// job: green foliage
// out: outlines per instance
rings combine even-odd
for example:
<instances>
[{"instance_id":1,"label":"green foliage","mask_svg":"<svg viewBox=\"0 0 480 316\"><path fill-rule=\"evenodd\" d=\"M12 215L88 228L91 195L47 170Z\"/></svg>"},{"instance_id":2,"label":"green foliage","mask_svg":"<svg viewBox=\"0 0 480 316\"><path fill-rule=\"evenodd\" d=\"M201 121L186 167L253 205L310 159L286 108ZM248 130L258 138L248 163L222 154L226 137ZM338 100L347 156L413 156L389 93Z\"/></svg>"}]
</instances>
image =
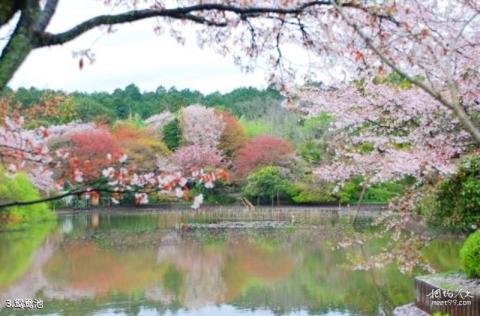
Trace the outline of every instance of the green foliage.
<instances>
[{"instance_id":1,"label":"green foliage","mask_svg":"<svg viewBox=\"0 0 480 316\"><path fill-rule=\"evenodd\" d=\"M213 189L205 189L204 193L205 195L205 201L207 204L226 205L234 203L237 200L229 194L228 188L227 184L220 180L217 180Z\"/></svg>"},{"instance_id":2,"label":"green foliage","mask_svg":"<svg viewBox=\"0 0 480 316\"><path fill-rule=\"evenodd\" d=\"M379 203L386 203L391 199L397 197L405 192L406 188L410 186L414 183L414 179L406 177L407 178L394 182L385 182L371 185L367 187L363 196L362 203L372 204ZM360 198L362 188L361 184L363 180L361 176L356 176L344 184L338 193L339 202L343 204L355 204Z\"/></svg>"},{"instance_id":3,"label":"green foliage","mask_svg":"<svg viewBox=\"0 0 480 316\"><path fill-rule=\"evenodd\" d=\"M220 194L219 190L215 190L214 192L205 194L205 198L204 202L205 204L214 205L227 205L232 204L236 202L235 198L227 194Z\"/></svg>"},{"instance_id":4,"label":"green foliage","mask_svg":"<svg viewBox=\"0 0 480 316\"><path fill-rule=\"evenodd\" d=\"M320 163L325 158L326 154L327 141L325 140L326 133L331 122L331 117L325 113L320 114L320 115L301 121L300 126L297 126L298 133L301 135L299 139L292 140L297 146L300 156L308 162L315 163Z\"/></svg>"},{"instance_id":5,"label":"green foliage","mask_svg":"<svg viewBox=\"0 0 480 316\"><path fill-rule=\"evenodd\" d=\"M291 190L289 182L278 167L270 166L267 166L260 168L248 176L246 185L243 189L243 195L250 199L255 199L260 202L268 202L272 201L278 197L281 199L289 199L289 194L287 193Z\"/></svg>"},{"instance_id":6,"label":"green foliage","mask_svg":"<svg viewBox=\"0 0 480 316\"><path fill-rule=\"evenodd\" d=\"M169 194L159 193L155 193L157 194L150 194L149 197L149 202L153 204L166 203L171 203L176 202L180 199L176 197Z\"/></svg>"},{"instance_id":7,"label":"green foliage","mask_svg":"<svg viewBox=\"0 0 480 316\"><path fill-rule=\"evenodd\" d=\"M400 195L405 191L405 187L409 184L405 184L405 182L385 182L380 184L371 186L366 190L365 195L365 201L370 202L368 201L383 203L387 203L391 199Z\"/></svg>"},{"instance_id":8,"label":"green foliage","mask_svg":"<svg viewBox=\"0 0 480 316\"><path fill-rule=\"evenodd\" d=\"M388 75L383 77L375 77L372 81L376 84L390 83L398 86L403 89L409 89L411 86L411 82L404 76L396 72L393 72Z\"/></svg>"},{"instance_id":9,"label":"green foliage","mask_svg":"<svg viewBox=\"0 0 480 316\"><path fill-rule=\"evenodd\" d=\"M10 90L5 89L2 94L2 96L6 96L13 93L13 101L18 102L22 105L23 108L28 108L34 104L39 103L43 95L53 91L47 90L40 90L33 87L27 89L22 87L14 92Z\"/></svg>"},{"instance_id":10,"label":"green foliage","mask_svg":"<svg viewBox=\"0 0 480 316\"><path fill-rule=\"evenodd\" d=\"M180 147L182 139L182 132L180 127L179 120L176 118L164 126L163 131L163 140L169 149L173 151L179 147Z\"/></svg>"},{"instance_id":11,"label":"green foliage","mask_svg":"<svg viewBox=\"0 0 480 316\"><path fill-rule=\"evenodd\" d=\"M298 143L304 141L306 137L305 129L301 125L302 120L302 116L295 112L289 110L283 107L270 107L262 118L263 121L268 122L271 127L271 134L278 137L284 138L294 143Z\"/></svg>"},{"instance_id":12,"label":"green foliage","mask_svg":"<svg viewBox=\"0 0 480 316\"><path fill-rule=\"evenodd\" d=\"M433 224L453 228L467 228L473 225L480 223L480 155L475 154L464 159L461 164L457 173L441 182L438 186L436 193L436 206L429 220Z\"/></svg>"},{"instance_id":13,"label":"green foliage","mask_svg":"<svg viewBox=\"0 0 480 316\"><path fill-rule=\"evenodd\" d=\"M55 214L51 211L46 203L40 203L27 206L17 206L9 207L0 212L0 230L5 229L17 229L29 227L32 224L37 222L55 219ZM18 174L12 178L8 177L3 169L0 168L0 201L30 201L42 198L36 189L30 182L25 174L21 173Z\"/></svg>"},{"instance_id":14,"label":"green foliage","mask_svg":"<svg viewBox=\"0 0 480 316\"><path fill-rule=\"evenodd\" d=\"M316 184L309 182L299 182L292 186L288 193L292 196L292 202L300 204L327 204L336 202L336 197L332 193L335 184L320 183L322 184Z\"/></svg>"},{"instance_id":15,"label":"green foliage","mask_svg":"<svg viewBox=\"0 0 480 316\"><path fill-rule=\"evenodd\" d=\"M319 136L324 133L324 129L327 125L331 123L332 119L331 115L329 113L323 112L316 116L305 119L302 123L303 128L304 128L310 131L315 135L312 136Z\"/></svg>"},{"instance_id":16,"label":"green foliage","mask_svg":"<svg viewBox=\"0 0 480 316\"><path fill-rule=\"evenodd\" d=\"M197 183L194 186L190 191L190 196L195 196L199 194L203 194L204 198L204 203L212 205L226 205L234 203L237 200L229 194L229 188L228 184L221 180L216 180L213 188L206 188L203 184Z\"/></svg>"},{"instance_id":17,"label":"green foliage","mask_svg":"<svg viewBox=\"0 0 480 316\"><path fill-rule=\"evenodd\" d=\"M366 142L361 144L359 149L360 153L364 154L372 152L374 149L374 145L372 143Z\"/></svg>"},{"instance_id":18,"label":"green foliage","mask_svg":"<svg viewBox=\"0 0 480 316\"><path fill-rule=\"evenodd\" d=\"M78 119L85 122L93 121L100 117L103 119L106 118L108 122L114 121L116 114L113 109L111 109L103 105L102 103L87 96L76 96L72 98L73 107L75 115L75 119Z\"/></svg>"},{"instance_id":19,"label":"green foliage","mask_svg":"<svg viewBox=\"0 0 480 316\"><path fill-rule=\"evenodd\" d=\"M183 280L184 278L182 274L175 266L171 265L170 264L164 275L163 279L164 283L163 283L165 288L170 292L168 293L174 294L177 298L181 292L183 284Z\"/></svg>"},{"instance_id":20,"label":"green foliage","mask_svg":"<svg viewBox=\"0 0 480 316\"><path fill-rule=\"evenodd\" d=\"M431 186L425 186L422 190L419 200L417 200L414 208L415 212L424 218L426 222L430 224L434 224L438 220L435 218L437 210L436 192L436 188ZM436 224L438 225L438 221Z\"/></svg>"},{"instance_id":21,"label":"green foliage","mask_svg":"<svg viewBox=\"0 0 480 316\"><path fill-rule=\"evenodd\" d=\"M470 278L480 278L480 230L478 230L471 234L467 239L462 247L460 251L460 255L462 262L466 275Z\"/></svg>"},{"instance_id":22,"label":"green foliage","mask_svg":"<svg viewBox=\"0 0 480 316\"><path fill-rule=\"evenodd\" d=\"M129 117L129 118L126 122L131 124L132 125L137 128L141 128L145 127L145 123L141 116L137 113L136 112L133 116Z\"/></svg>"},{"instance_id":23,"label":"green foliage","mask_svg":"<svg viewBox=\"0 0 480 316\"><path fill-rule=\"evenodd\" d=\"M200 102L201 103L207 106L212 106L226 110L227 110L237 117L243 117L247 120L256 120L265 116L266 113L270 108L281 109L280 102L283 98L277 90L270 89L260 90L251 87L247 88L239 88L223 95L217 92L204 96Z\"/></svg>"},{"instance_id":24,"label":"green foliage","mask_svg":"<svg viewBox=\"0 0 480 316\"><path fill-rule=\"evenodd\" d=\"M22 109L28 108L35 104L39 103L43 96L47 94L52 97L59 96L65 96L71 101L75 115L68 119L85 121L100 120L109 123L119 120L125 120L137 114L143 119L164 111L176 112L180 109L194 103L201 103L207 106L225 109L238 117L244 116L250 120L258 119L264 115L269 108L280 108L280 102L283 98L278 91L271 89L259 90L255 88L240 88L224 94L217 92L205 95L198 91L186 89L178 90L174 87L169 89L159 86L155 91L143 92L133 83L122 89L116 89L113 93L101 92L84 93L74 92L66 95L63 91L42 90L34 88L26 89L21 87L17 90L5 89L0 96L12 96L12 102L19 102ZM41 123L48 125L60 123L68 123L62 118L54 118L50 121L44 122L28 122L37 127Z\"/></svg>"},{"instance_id":25,"label":"green foliage","mask_svg":"<svg viewBox=\"0 0 480 316\"><path fill-rule=\"evenodd\" d=\"M343 204L348 204L355 203L360 198L362 177L358 176L357 176L345 183L342 187L338 193L339 202Z\"/></svg>"},{"instance_id":26,"label":"green foliage","mask_svg":"<svg viewBox=\"0 0 480 316\"><path fill-rule=\"evenodd\" d=\"M299 145L299 152L300 156L308 162L317 163L321 161L324 152L324 148L320 145L314 140L313 139L309 139Z\"/></svg>"},{"instance_id":27,"label":"green foliage","mask_svg":"<svg viewBox=\"0 0 480 316\"><path fill-rule=\"evenodd\" d=\"M14 282L27 271L31 264L32 257L55 226L55 222L46 222L44 223L39 223L31 227L27 230L0 233L0 288L5 288Z\"/></svg>"},{"instance_id":28,"label":"green foliage","mask_svg":"<svg viewBox=\"0 0 480 316\"><path fill-rule=\"evenodd\" d=\"M252 121L247 120L242 116L239 120L240 125L242 126L246 133L247 137L252 138L256 137L256 136L268 134L272 134L272 124L268 122L261 120L250 120Z\"/></svg>"}]
</instances>

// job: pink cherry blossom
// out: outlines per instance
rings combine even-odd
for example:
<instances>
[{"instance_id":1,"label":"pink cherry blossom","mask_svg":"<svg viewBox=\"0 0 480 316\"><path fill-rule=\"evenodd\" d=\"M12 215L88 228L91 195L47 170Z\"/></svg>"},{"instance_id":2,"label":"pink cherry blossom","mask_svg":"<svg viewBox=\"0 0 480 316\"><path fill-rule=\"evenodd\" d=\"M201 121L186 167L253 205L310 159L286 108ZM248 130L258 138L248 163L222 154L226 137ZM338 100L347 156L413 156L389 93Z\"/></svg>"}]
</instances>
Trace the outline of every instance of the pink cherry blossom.
<instances>
[{"instance_id":1,"label":"pink cherry blossom","mask_svg":"<svg viewBox=\"0 0 480 316\"><path fill-rule=\"evenodd\" d=\"M162 130L164 126L168 124L170 122L175 119L175 116L169 111L165 111L158 114L153 115L146 119L145 122L147 125L155 129L156 130Z\"/></svg>"},{"instance_id":2,"label":"pink cherry blossom","mask_svg":"<svg viewBox=\"0 0 480 316\"><path fill-rule=\"evenodd\" d=\"M213 108L207 108L203 105L195 104L182 109L180 113L180 120L184 139L189 143L199 146L208 146L212 148L216 148L224 130L225 124L220 116L215 112Z\"/></svg>"},{"instance_id":3,"label":"pink cherry blossom","mask_svg":"<svg viewBox=\"0 0 480 316\"><path fill-rule=\"evenodd\" d=\"M334 137L332 141L335 156L333 162L317 169L316 174L325 179L341 182L355 175L363 175L370 182L380 182L397 179L407 176L413 176L419 179L433 171L443 174L453 173L455 169L455 159L467 150L473 140L469 133L464 131L459 121L453 118L451 111L417 87L403 88L391 83L376 84L371 81L367 81L360 87L355 83L338 85L334 87L307 87L299 91L299 101L288 105L311 117L327 111L332 117L332 126ZM362 145L368 145L368 150L362 152Z\"/></svg>"},{"instance_id":4,"label":"pink cherry blossom","mask_svg":"<svg viewBox=\"0 0 480 316\"><path fill-rule=\"evenodd\" d=\"M209 146L193 144L191 145L183 146L177 150L172 154L171 159L172 163L179 167L179 168L185 172L189 172L203 168L211 167L215 168L223 166L223 157L219 151L215 148Z\"/></svg>"}]
</instances>

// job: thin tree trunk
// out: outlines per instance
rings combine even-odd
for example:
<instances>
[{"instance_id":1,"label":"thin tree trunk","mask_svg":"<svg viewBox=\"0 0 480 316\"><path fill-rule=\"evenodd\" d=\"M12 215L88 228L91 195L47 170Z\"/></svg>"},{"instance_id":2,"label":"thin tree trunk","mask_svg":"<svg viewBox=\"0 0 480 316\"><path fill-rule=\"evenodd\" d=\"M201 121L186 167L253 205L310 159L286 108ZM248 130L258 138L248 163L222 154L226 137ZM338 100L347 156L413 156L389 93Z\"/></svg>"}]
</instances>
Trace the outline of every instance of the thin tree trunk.
<instances>
[{"instance_id":1,"label":"thin tree trunk","mask_svg":"<svg viewBox=\"0 0 480 316\"><path fill-rule=\"evenodd\" d=\"M362 185L362 189L361 193L357 202L356 208L352 223L352 226L355 227L359 213L360 209L360 206L363 200L367 187L367 186L364 182Z\"/></svg>"}]
</instances>

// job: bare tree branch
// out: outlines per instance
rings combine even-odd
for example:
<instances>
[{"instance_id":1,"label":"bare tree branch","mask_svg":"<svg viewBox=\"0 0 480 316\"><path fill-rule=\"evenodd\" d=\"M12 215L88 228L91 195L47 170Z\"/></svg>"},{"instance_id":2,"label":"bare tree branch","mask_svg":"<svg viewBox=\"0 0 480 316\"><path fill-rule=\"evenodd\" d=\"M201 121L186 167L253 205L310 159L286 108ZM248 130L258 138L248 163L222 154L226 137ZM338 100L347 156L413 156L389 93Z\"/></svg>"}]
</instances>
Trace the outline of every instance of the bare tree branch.
<instances>
[{"instance_id":1,"label":"bare tree branch","mask_svg":"<svg viewBox=\"0 0 480 316\"><path fill-rule=\"evenodd\" d=\"M37 204L54 201L57 200L73 195L85 193L90 191L84 190L82 191L69 191L65 193L57 195L50 197L42 198L34 200L26 201L14 201L1 204L0 205L0 212L2 211L6 211L6 208L10 207L21 206L27 206Z\"/></svg>"},{"instance_id":2,"label":"bare tree branch","mask_svg":"<svg viewBox=\"0 0 480 316\"><path fill-rule=\"evenodd\" d=\"M58 0L47 0L42 10L38 0L23 0L19 1L11 1L13 13L20 12L19 22L0 56L0 90L4 89L22 63L34 49L42 47L63 44L99 26L105 25L109 26L152 18L165 18L188 21L213 27L224 27L235 24L240 20L245 20L249 18L267 18L271 15L275 15L289 23L288 18L298 19L302 16L315 13L314 9L320 7L327 7L338 6L360 10L382 20L388 20L398 26L398 22L391 16L378 13L356 0L352 0L339 3L334 0L315 0L291 6L274 5L270 6L241 6L236 4L212 3L199 3L189 6L173 8L154 8L139 10L133 10L118 14L102 15L91 18L79 24L64 32L53 34L45 31L57 7ZM305 39L305 29L304 25L298 25ZM229 20L225 14L231 14L233 20ZM216 13L224 13L217 17ZM235 15L239 20L234 19ZM1 16L0 25L2 25Z\"/></svg>"},{"instance_id":3,"label":"bare tree branch","mask_svg":"<svg viewBox=\"0 0 480 316\"><path fill-rule=\"evenodd\" d=\"M58 4L58 0L47 0L47 1L42 12L39 17L36 24L35 29L37 31L44 31L48 25L51 19L55 12L56 8Z\"/></svg>"},{"instance_id":4,"label":"bare tree branch","mask_svg":"<svg viewBox=\"0 0 480 316\"><path fill-rule=\"evenodd\" d=\"M79 189L71 190L60 194L49 197L42 198L34 200L26 201L12 201L4 203L0 203L0 212L5 211L9 207L22 206L26 206L55 201L62 199L69 196L77 195L81 195L86 193L99 192L114 194L137 193L141 193L150 194L164 190L160 188L156 188L149 190L113 190L105 188L81 188Z\"/></svg>"},{"instance_id":5,"label":"bare tree branch","mask_svg":"<svg viewBox=\"0 0 480 316\"><path fill-rule=\"evenodd\" d=\"M164 17L182 20L189 20L194 22L211 26L223 27L228 25L226 21L212 21L198 15L205 12L229 12L238 15L241 19L245 19L249 17L258 17L264 14L272 14L297 16L305 13L311 8L317 6L331 6L333 2L329 0L320 0L318 1L312 1L292 8L278 7L245 7L215 3L207 3L169 9L162 8L158 9L154 9L134 10L119 14L113 15L102 15L87 20L62 33L55 34L39 32L39 39L35 47L39 47L62 44L67 42L96 27L103 25L112 25L132 22L155 17ZM343 7L351 7L363 10L368 10L354 1L340 4ZM391 17L383 16L381 17L387 19L394 21Z\"/></svg>"}]
</instances>

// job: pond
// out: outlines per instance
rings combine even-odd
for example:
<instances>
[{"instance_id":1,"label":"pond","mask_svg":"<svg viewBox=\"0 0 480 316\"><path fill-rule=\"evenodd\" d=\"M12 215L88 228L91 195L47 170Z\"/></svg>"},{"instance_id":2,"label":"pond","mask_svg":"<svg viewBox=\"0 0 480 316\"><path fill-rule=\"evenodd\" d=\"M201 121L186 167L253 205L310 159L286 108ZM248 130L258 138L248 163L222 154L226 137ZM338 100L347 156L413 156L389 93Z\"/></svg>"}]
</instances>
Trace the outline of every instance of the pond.
<instances>
[{"instance_id":1,"label":"pond","mask_svg":"<svg viewBox=\"0 0 480 316\"><path fill-rule=\"evenodd\" d=\"M59 215L58 222L39 225L29 231L0 233L0 315L240 315L388 315L397 306L414 300L413 275L401 273L396 265L392 264L366 271L355 269L355 265L361 256L369 257L388 248L390 237L373 238L362 245L340 248L337 244L354 231L348 214L324 211L247 213L238 215L232 213L184 212L163 212L83 213ZM445 237L433 242L422 251L425 260L439 272L459 268L458 251L461 240ZM43 299L43 308L35 310L5 309L5 300L16 299ZM373 234L375 230L371 225L371 216L362 216L358 229L364 234ZM418 268L413 274L426 273Z\"/></svg>"}]
</instances>

